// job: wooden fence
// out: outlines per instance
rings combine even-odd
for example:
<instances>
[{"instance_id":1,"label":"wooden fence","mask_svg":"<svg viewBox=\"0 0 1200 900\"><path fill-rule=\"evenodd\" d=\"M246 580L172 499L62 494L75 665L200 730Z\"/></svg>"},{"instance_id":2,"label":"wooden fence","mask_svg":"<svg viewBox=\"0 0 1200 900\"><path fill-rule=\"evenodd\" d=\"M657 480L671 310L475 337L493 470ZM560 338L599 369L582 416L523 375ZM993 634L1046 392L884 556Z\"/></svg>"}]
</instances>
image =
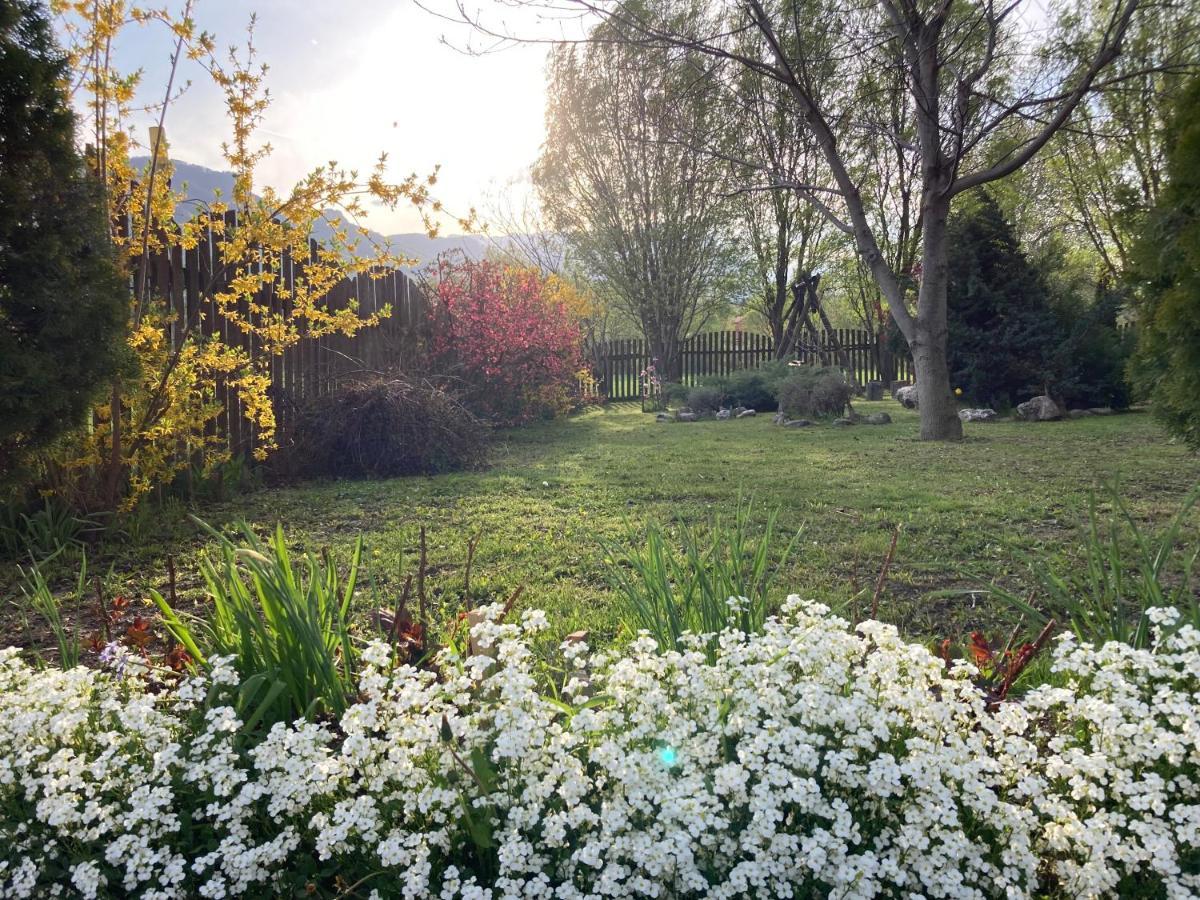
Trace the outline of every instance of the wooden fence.
<instances>
[{"instance_id":1,"label":"wooden fence","mask_svg":"<svg viewBox=\"0 0 1200 900\"><path fill-rule=\"evenodd\" d=\"M357 300L359 315L365 318L390 305L392 314L375 327L363 328L351 337L339 335L305 339L268 360L271 382L270 395L275 408L280 437L285 435L299 403L326 393L355 373L393 369L415 359L428 316L428 307L421 290L399 270L388 269L375 278L365 274L343 280L330 291L325 302L330 310L344 309ZM265 354L255 336L243 332L218 313L214 297L225 289L232 275L221 264L220 236L209 234L188 250L175 247L150 256L147 273L150 296L164 299L173 314L165 327L171 347L176 350L189 335L216 336L231 346L243 348L253 359ZM209 431L227 440L234 455L249 454L258 440L235 392L219 379L214 394L221 408ZM285 252L277 284L261 288L253 303L265 313L252 312L246 300L240 303L239 314L255 321L277 314L292 314L291 294L307 260L298 262ZM227 215L226 229L236 228L236 214ZM314 258L319 248L317 242L309 242L310 257Z\"/></svg>"},{"instance_id":2,"label":"wooden fence","mask_svg":"<svg viewBox=\"0 0 1200 900\"><path fill-rule=\"evenodd\" d=\"M280 438L286 436L299 404L327 393L352 376L368 371L384 371L411 366L419 357L422 340L429 323L429 306L420 289L400 270L388 270L375 277L365 274L343 280L330 291L325 302L331 310L343 309L356 300L360 316L367 317L390 305L393 313L376 327L364 328L351 337L336 335L304 340L268 360L271 381L270 394L275 410ZM146 275L151 296L163 298L173 312L166 326L171 348L176 350L189 335L214 336L256 358L264 354L254 335L246 334L218 313L214 297L226 289L231 275L221 265L220 235L208 234L188 251L177 247L151 255ZM774 358L771 338L763 334L723 331L701 333L685 341L682 353L682 376L684 384L756 366ZM892 357L892 372L878 372L879 349L865 330L839 329L821 334L818 342L800 347L794 357L802 362L841 365L840 347L857 382L911 378L911 363L905 354ZM632 400L641 397L641 373L651 361L646 342L640 339L606 341L593 349L600 389L610 400ZM209 432L226 440L235 455L250 454L258 440L235 392L219 379L213 396L221 408ZM284 254L277 284L262 287L252 302L257 314L244 300L238 314L253 318L292 313L290 295L305 264ZM226 231L237 227L234 213L227 215ZM310 241L309 255L315 258L319 245Z\"/></svg>"},{"instance_id":3,"label":"wooden fence","mask_svg":"<svg viewBox=\"0 0 1200 900\"><path fill-rule=\"evenodd\" d=\"M739 369L751 368L774 359L772 339L768 335L731 331L699 333L685 341L682 353L682 382L691 385L707 376L725 376ZM875 379L887 381L912 379L911 362L905 354L891 355L892 371L881 373L878 359L887 358L867 331L854 329L837 329L821 333L819 342L798 347L794 358L806 364L843 365L836 349L838 345L848 358L853 377L860 385ZM642 393L641 372L652 362L646 342L641 339L617 339L599 344L594 355L602 390L609 400L632 400L640 398Z\"/></svg>"}]
</instances>

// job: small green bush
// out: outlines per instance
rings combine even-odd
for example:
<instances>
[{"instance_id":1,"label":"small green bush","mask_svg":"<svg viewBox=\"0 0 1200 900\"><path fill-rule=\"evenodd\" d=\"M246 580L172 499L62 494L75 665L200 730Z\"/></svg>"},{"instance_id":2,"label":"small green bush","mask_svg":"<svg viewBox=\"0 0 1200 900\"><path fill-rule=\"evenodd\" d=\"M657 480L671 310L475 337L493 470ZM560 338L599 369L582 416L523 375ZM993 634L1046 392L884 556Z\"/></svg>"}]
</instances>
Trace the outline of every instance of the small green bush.
<instances>
[{"instance_id":1,"label":"small green bush","mask_svg":"<svg viewBox=\"0 0 1200 900\"><path fill-rule=\"evenodd\" d=\"M16 504L0 508L0 558L31 558L38 561L43 561L57 555L83 551L86 535L100 530L99 522L74 516L70 508L47 497L40 507L31 507L25 512Z\"/></svg>"},{"instance_id":2,"label":"small green bush","mask_svg":"<svg viewBox=\"0 0 1200 900\"><path fill-rule=\"evenodd\" d=\"M727 397L731 405L754 409L762 412L773 411L778 403L776 388L768 374L761 369L744 369L732 373L726 381L726 389Z\"/></svg>"},{"instance_id":3,"label":"small green bush","mask_svg":"<svg viewBox=\"0 0 1200 900\"><path fill-rule=\"evenodd\" d=\"M690 387L677 382L667 382L662 385L662 394L668 404L677 406L686 404Z\"/></svg>"},{"instance_id":4,"label":"small green bush","mask_svg":"<svg viewBox=\"0 0 1200 900\"><path fill-rule=\"evenodd\" d=\"M759 375L777 403L779 390L783 383L795 374L796 368L790 365L787 360L775 360L761 364L755 371Z\"/></svg>"},{"instance_id":5,"label":"small green bush","mask_svg":"<svg viewBox=\"0 0 1200 900\"><path fill-rule=\"evenodd\" d=\"M724 405L726 398L725 392L718 387L702 384L689 389L687 396L687 406L697 413L702 414L715 412Z\"/></svg>"},{"instance_id":6,"label":"small green bush","mask_svg":"<svg viewBox=\"0 0 1200 900\"><path fill-rule=\"evenodd\" d=\"M792 369L794 374L781 384L778 391L779 409L789 417L804 417L837 416L843 413L853 394L853 390L841 370L831 367L799 366Z\"/></svg>"},{"instance_id":7,"label":"small green bush","mask_svg":"<svg viewBox=\"0 0 1200 900\"><path fill-rule=\"evenodd\" d=\"M1155 415L1171 433L1195 449L1200 449L1200 266L1198 262L1200 243L1200 144L1200 76L1193 76L1178 97L1165 134L1167 153L1167 181L1155 208L1151 210L1132 253L1134 265L1127 279L1136 286L1137 347L1130 366L1130 375L1139 396L1150 401Z\"/></svg>"},{"instance_id":8,"label":"small green bush","mask_svg":"<svg viewBox=\"0 0 1200 900\"><path fill-rule=\"evenodd\" d=\"M720 391L723 397L728 395L730 384L728 377L721 375L710 375L701 377L696 384L705 387L709 387Z\"/></svg>"},{"instance_id":9,"label":"small green bush","mask_svg":"<svg viewBox=\"0 0 1200 900\"><path fill-rule=\"evenodd\" d=\"M783 360L766 362L755 368L737 370L726 376L718 375L704 376L692 387L678 383L665 383L661 391L670 405L685 405L699 413L708 413L724 407L742 407L764 412L775 411L780 405L780 390L785 383L792 381L805 372ZM823 368L816 371L830 373L830 378L844 384L845 379L837 368ZM832 383L821 390L840 393L841 389ZM808 411L805 415L818 415Z\"/></svg>"}]
</instances>

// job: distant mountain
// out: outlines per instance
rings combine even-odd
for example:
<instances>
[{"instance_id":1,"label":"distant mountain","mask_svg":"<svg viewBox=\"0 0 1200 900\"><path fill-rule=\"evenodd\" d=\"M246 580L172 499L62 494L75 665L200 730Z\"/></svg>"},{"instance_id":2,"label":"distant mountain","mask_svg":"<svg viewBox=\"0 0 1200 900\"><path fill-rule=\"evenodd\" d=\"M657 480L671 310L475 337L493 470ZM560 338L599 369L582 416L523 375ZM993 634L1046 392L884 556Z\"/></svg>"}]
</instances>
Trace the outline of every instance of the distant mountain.
<instances>
[{"instance_id":1,"label":"distant mountain","mask_svg":"<svg viewBox=\"0 0 1200 900\"><path fill-rule=\"evenodd\" d=\"M185 191L186 201L177 205L175 217L178 222L186 221L202 209L205 204L211 203L218 194L227 201L232 196L234 179L232 173L219 171L195 164L173 161L174 170L171 186L177 191ZM149 157L133 157L130 162L137 168L145 167L149 161Z\"/></svg>"},{"instance_id":2,"label":"distant mountain","mask_svg":"<svg viewBox=\"0 0 1200 900\"><path fill-rule=\"evenodd\" d=\"M503 243L504 238L492 239L474 235L450 235L431 238L423 233L400 233L386 236L369 229L362 229L363 236L373 242L389 242L396 251L417 260L419 268L431 262L441 253L461 252L474 261L482 259L495 240ZM187 221L218 195L227 200L232 195L234 179L232 173L214 170L197 164L173 160L174 172L171 184L175 190L185 192L187 199L176 206L175 217L177 223ZM332 237L333 228L328 222L320 222L314 229L312 238L324 242ZM130 161L137 167L146 166L149 157L135 157ZM340 212L329 210L330 218L349 225Z\"/></svg>"},{"instance_id":3,"label":"distant mountain","mask_svg":"<svg viewBox=\"0 0 1200 900\"><path fill-rule=\"evenodd\" d=\"M491 239L473 235L451 235L432 238L422 232L390 235L390 240L397 251L418 260L423 264L433 261L439 254L451 252L461 252L471 259L476 260L484 258L492 244Z\"/></svg>"}]
</instances>

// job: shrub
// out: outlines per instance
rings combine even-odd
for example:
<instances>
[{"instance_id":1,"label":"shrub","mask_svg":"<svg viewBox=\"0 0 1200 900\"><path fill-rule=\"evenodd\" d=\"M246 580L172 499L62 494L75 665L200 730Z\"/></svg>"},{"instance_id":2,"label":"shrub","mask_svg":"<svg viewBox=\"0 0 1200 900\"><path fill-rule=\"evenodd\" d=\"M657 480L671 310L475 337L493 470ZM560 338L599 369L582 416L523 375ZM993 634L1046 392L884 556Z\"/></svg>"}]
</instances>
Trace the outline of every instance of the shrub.
<instances>
[{"instance_id":1,"label":"shrub","mask_svg":"<svg viewBox=\"0 0 1200 900\"><path fill-rule=\"evenodd\" d=\"M760 369L745 369L735 371L727 378L725 390L730 404L763 412L776 410L778 403L775 388L768 373Z\"/></svg>"},{"instance_id":2,"label":"shrub","mask_svg":"<svg viewBox=\"0 0 1200 900\"><path fill-rule=\"evenodd\" d=\"M853 390L841 370L832 367L798 366L793 368L793 374L781 384L778 390L779 408L788 417L841 416L853 395Z\"/></svg>"},{"instance_id":3,"label":"shrub","mask_svg":"<svg viewBox=\"0 0 1200 900\"><path fill-rule=\"evenodd\" d=\"M1032 395L1048 392L1065 406L1128 406L1128 390L1124 370L1131 348L1117 327L1117 316L1123 301L1119 295L1101 285L1090 299L1083 285L1054 285L1052 276L1065 265L1051 243L1042 249L1042 258L1033 260L1022 248L1014 229L990 194L982 193L968 200L950 223L949 318L951 379L970 403L1005 409Z\"/></svg>"},{"instance_id":4,"label":"shrub","mask_svg":"<svg viewBox=\"0 0 1200 900\"><path fill-rule=\"evenodd\" d=\"M489 261L452 263L443 259L439 264L433 294L435 318L430 344L436 366L444 373L462 380L465 401L480 414L500 424L517 424L566 412L571 406L572 391L576 390L576 374L583 366L580 329L570 310L563 303L561 291L553 290L538 271Z\"/></svg>"},{"instance_id":5,"label":"shrub","mask_svg":"<svg viewBox=\"0 0 1200 900\"><path fill-rule=\"evenodd\" d=\"M783 382L794 375L796 367L787 360L773 360L761 364L754 371L758 373L771 393L778 399L778 391Z\"/></svg>"},{"instance_id":6,"label":"shrub","mask_svg":"<svg viewBox=\"0 0 1200 900\"><path fill-rule=\"evenodd\" d=\"M1136 341L1134 329L1121 329L1118 325L1118 316L1128 299L1125 294L1100 286L1090 305L1068 297L1060 301L1056 310L1063 322L1064 339L1055 351L1050 368L1053 375L1052 391L1067 408L1106 406L1121 410L1130 406L1131 390L1126 372Z\"/></svg>"},{"instance_id":7,"label":"shrub","mask_svg":"<svg viewBox=\"0 0 1200 900\"><path fill-rule=\"evenodd\" d=\"M447 389L431 382L403 377L379 378L348 384L316 400L301 411L289 442L276 465L278 473L304 477L319 476L364 478L381 478L417 474L432 474L475 467L484 461L490 430Z\"/></svg>"},{"instance_id":8,"label":"shrub","mask_svg":"<svg viewBox=\"0 0 1200 900\"><path fill-rule=\"evenodd\" d=\"M701 379L697 385L690 387L677 383L667 383L663 385L663 394L672 405L686 405L699 412L711 412L723 407L741 406L762 411L774 411L779 405L778 391L783 382L795 376L796 368L783 361L767 362L757 368L737 370L727 376L707 376Z\"/></svg>"},{"instance_id":9,"label":"shrub","mask_svg":"<svg viewBox=\"0 0 1200 900\"><path fill-rule=\"evenodd\" d=\"M716 412L725 404L726 397L724 391L719 387L708 385L697 385L689 390L687 396L687 406L697 413L704 414Z\"/></svg>"},{"instance_id":10,"label":"shrub","mask_svg":"<svg viewBox=\"0 0 1200 900\"><path fill-rule=\"evenodd\" d=\"M498 603L472 631L479 656L442 652L436 673L395 664L386 645L367 645L355 700L338 720L276 724L268 733L248 731L237 700L244 683L227 659L213 659L210 673L155 694L136 680L79 668L35 673L11 650L0 652L0 834L0 893L7 897L46 896L64 887L83 896L334 896L352 885L381 897L589 896L698 898L877 897L1192 896L1197 891L1195 814L1200 774L1194 743L1200 721L1193 695L1200 687L1200 632L1158 633L1149 649L1085 647L1064 639L1053 653L1065 683L991 710L964 663L951 667L876 621L850 630L824 608L792 597L759 634L726 631L711 660L691 641L668 651L641 637L624 653L592 657L582 643L566 645L571 676L562 687L540 688L532 640L546 620L531 610L519 625L501 623Z\"/></svg>"},{"instance_id":11,"label":"shrub","mask_svg":"<svg viewBox=\"0 0 1200 900\"><path fill-rule=\"evenodd\" d=\"M662 395L669 405L686 405L687 399L690 388L687 386L677 382L667 382L662 385Z\"/></svg>"},{"instance_id":12,"label":"shrub","mask_svg":"<svg viewBox=\"0 0 1200 900\"><path fill-rule=\"evenodd\" d=\"M1033 818L1034 843L1058 895L1070 897L1188 897L1200 893L1200 840L1194 824L1200 793L1200 762L1194 737L1200 718L1196 698L1200 683L1200 632L1190 627L1180 629L1176 611L1170 607L1154 609L1147 647L1138 650L1121 643L1081 644L1068 634L1056 646L1051 664L1058 683L1037 688L999 710L997 717L1006 734L1004 747L995 751L1013 802L1027 806Z\"/></svg>"},{"instance_id":13,"label":"shrub","mask_svg":"<svg viewBox=\"0 0 1200 900\"><path fill-rule=\"evenodd\" d=\"M721 375L708 375L700 378L695 384L699 386L710 387L720 391L723 397L727 397L729 390L729 378Z\"/></svg>"},{"instance_id":14,"label":"shrub","mask_svg":"<svg viewBox=\"0 0 1200 900\"><path fill-rule=\"evenodd\" d=\"M700 385L718 390L727 406L740 406L761 411L774 411L778 406L778 387L795 370L784 362L770 362L757 368L736 370L727 376L709 376L702 379Z\"/></svg>"},{"instance_id":15,"label":"shrub","mask_svg":"<svg viewBox=\"0 0 1200 900\"><path fill-rule=\"evenodd\" d=\"M1141 237L1134 247L1134 269L1130 280L1139 286L1137 309L1138 344L1131 366L1131 376L1141 396L1150 399L1154 414L1170 431L1194 449L1200 449L1200 245L1200 97L1200 76L1194 76L1181 92L1166 132L1168 182L1161 192L1157 207L1151 211Z\"/></svg>"},{"instance_id":16,"label":"shrub","mask_svg":"<svg viewBox=\"0 0 1200 900\"><path fill-rule=\"evenodd\" d=\"M1065 337L1053 309L1045 275L1022 250L1015 231L994 199L983 191L967 199L949 225L948 313L951 382L970 402L999 409L1007 408L1047 389L1052 376L1048 362Z\"/></svg>"},{"instance_id":17,"label":"shrub","mask_svg":"<svg viewBox=\"0 0 1200 900\"><path fill-rule=\"evenodd\" d=\"M27 512L21 512L17 503L0 509L0 558L32 558L36 560L46 560L54 556L82 551L86 545L85 536L100 530L100 523L73 515L70 507L46 496L39 508L32 508Z\"/></svg>"}]
</instances>

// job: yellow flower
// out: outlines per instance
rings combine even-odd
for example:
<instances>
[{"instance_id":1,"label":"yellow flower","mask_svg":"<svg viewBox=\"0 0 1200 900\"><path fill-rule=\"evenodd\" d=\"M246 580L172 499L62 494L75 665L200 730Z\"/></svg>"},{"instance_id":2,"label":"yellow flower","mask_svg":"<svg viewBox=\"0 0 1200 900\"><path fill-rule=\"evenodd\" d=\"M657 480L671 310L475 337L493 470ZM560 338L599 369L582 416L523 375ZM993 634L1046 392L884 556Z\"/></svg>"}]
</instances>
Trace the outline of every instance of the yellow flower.
<instances>
[{"instance_id":1,"label":"yellow flower","mask_svg":"<svg viewBox=\"0 0 1200 900\"><path fill-rule=\"evenodd\" d=\"M963 393L962 389L960 388L955 388L954 392L956 397L961 397Z\"/></svg>"}]
</instances>

